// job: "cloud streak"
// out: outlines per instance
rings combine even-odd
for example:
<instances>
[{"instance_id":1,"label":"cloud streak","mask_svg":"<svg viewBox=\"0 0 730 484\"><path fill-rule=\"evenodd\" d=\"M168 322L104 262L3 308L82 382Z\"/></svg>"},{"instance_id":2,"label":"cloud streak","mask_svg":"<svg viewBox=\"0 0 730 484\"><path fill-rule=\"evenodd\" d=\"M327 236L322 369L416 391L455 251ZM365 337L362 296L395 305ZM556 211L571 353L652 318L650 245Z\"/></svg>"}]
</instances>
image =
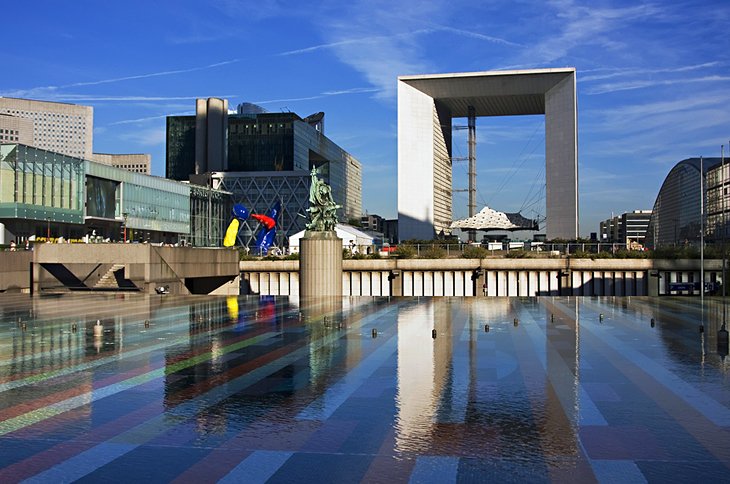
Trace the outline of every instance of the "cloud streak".
<instances>
[{"instance_id":1,"label":"cloud streak","mask_svg":"<svg viewBox=\"0 0 730 484\"><path fill-rule=\"evenodd\" d=\"M239 58L185 69L168 70L142 74L90 81L77 82L58 86L43 86L3 92L0 95L8 97L33 98L42 98L46 100L83 100L87 101L104 100L111 100L109 99L97 99L91 96L87 96L76 94L61 94L58 90L80 87L92 86L134 80L174 75L206 70L233 64L240 62ZM160 98L150 98L150 100L160 100ZM184 99L179 97L167 99Z\"/></svg>"},{"instance_id":2,"label":"cloud streak","mask_svg":"<svg viewBox=\"0 0 730 484\"><path fill-rule=\"evenodd\" d=\"M585 94L594 95L602 94L660 86L669 86L681 84L707 83L718 82L723 82L730 81L730 76L711 75L695 78L662 79L650 80L642 80L603 84L583 91Z\"/></svg>"},{"instance_id":3,"label":"cloud streak","mask_svg":"<svg viewBox=\"0 0 730 484\"><path fill-rule=\"evenodd\" d=\"M284 102L306 101L319 99L334 96L353 94L370 93L376 93L380 90L376 88L352 88L352 89L333 91L326 91L316 95L308 96L304 97L288 98L254 101L254 104L270 104Z\"/></svg>"}]
</instances>

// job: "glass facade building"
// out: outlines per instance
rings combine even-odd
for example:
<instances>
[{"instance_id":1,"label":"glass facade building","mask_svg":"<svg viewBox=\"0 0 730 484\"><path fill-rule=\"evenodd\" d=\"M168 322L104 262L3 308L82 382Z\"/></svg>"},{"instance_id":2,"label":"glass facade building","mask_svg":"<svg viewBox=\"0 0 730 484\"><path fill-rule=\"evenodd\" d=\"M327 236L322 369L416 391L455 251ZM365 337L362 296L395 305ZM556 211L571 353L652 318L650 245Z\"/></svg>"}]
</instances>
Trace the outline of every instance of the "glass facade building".
<instances>
[{"instance_id":1,"label":"glass facade building","mask_svg":"<svg viewBox=\"0 0 730 484\"><path fill-rule=\"evenodd\" d=\"M717 237L730 204L727 199L727 177L723 178L721 167L722 163L720 158L690 158L679 162L670 172L663 183L655 202L646 235L646 244L650 249L665 246L699 245L703 226L706 242L710 243ZM706 212L704 225L702 219L702 206ZM724 172L727 176L727 166Z\"/></svg>"},{"instance_id":2,"label":"glass facade building","mask_svg":"<svg viewBox=\"0 0 730 484\"><path fill-rule=\"evenodd\" d=\"M166 126L166 137L167 141L166 152L166 178L174 180L178 180L187 181L189 175L195 173L195 128L196 120L195 116L174 116L167 117Z\"/></svg>"},{"instance_id":3,"label":"glass facade building","mask_svg":"<svg viewBox=\"0 0 730 484\"><path fill-rule=\"evenodd\" d=\"M250 112L246 114L228 114L227 129L222 133L208 131L208 136L223 136L227 144L227 157L223 164L227 168L222 171L211 169L208 185L231 193L230 202L243 204L254 213L266 213L277 200L282 202L282 211L279 221L279 244L285 243L289 236L302 230L307 220L299 215L306 215L311 169L317 166L320 178L331 186L334 200L343 207L338 212L339 221L359 220L362 210L362 175L359 161L323 134L323 112L304 119L293 113L272 113ZM167 118L167 177L178 180L205 180L204 173L196 173L196 116L176 116ZM239 233L239 243L245 246L253 246L257 223L248 221ZM208 161L197 160L197 168L208 166ZM220 141L207 139L207 143Z\"/></svg>"},{"instance_id":4,"label":"glass facade building","mask_svg":"<svg viewBox=\"0 0 730 484\"><path fill-rule=\"evenodd\" d=\"M0 148L0 220L18 241L29 240L63 239L73 241L89 240L89 236L110 241L163 242L172 244L182 242L204 246L221 246L229 211L229 194L166 179L132 172L115 167L19 144L2 144Z\"/></svg>"}]
</instances>

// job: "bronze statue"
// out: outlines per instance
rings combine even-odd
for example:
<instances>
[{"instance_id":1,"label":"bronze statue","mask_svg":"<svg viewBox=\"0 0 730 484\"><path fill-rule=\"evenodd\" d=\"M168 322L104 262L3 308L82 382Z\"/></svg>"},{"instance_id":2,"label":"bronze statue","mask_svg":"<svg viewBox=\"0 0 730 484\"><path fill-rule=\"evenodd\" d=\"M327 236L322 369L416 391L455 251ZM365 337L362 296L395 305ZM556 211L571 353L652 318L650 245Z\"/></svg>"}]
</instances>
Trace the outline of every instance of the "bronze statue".
<instances>
[{"instance_id":1,"label":"bronze statue","mask_svg":"<svg viewBox=\"0 0 730 484\"><path fill-rule=\"evenodd\" d=\"M310 205L307 210L310 215L310 221L306 226L307 230L314 231L333 231L338 221L336 211L342 206L335 203L332 197L331 187L317 177L317 168L313 167L311 173L311 178L310 195L309 199Z\"/></svg>"}]
</instances>

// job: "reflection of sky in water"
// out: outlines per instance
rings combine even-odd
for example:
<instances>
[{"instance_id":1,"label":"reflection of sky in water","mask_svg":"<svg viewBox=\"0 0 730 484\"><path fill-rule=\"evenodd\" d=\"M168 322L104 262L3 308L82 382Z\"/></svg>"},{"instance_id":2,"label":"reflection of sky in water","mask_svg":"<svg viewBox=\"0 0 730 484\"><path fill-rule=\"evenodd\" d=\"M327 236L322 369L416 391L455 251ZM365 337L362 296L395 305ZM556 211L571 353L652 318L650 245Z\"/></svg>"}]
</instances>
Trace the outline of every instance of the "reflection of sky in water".
<instances>
[{"instance_id":1,"label":"reflection of sky in water","mask_svg":"<svg viewBox=\"0 0 730 484\"><path fill-rule=\"evenodd\" d=\"M717 334L722 317L721 301L709 299L704 310L691 298L352 298L299 301L295 299L78 294L57 296L0 295L0 479L6 483L36 476L40 480L121 479L258 482L544 481L700 480L724 478L729 460L730 395L725 361L717 353ZM94 336L96 321L104 328Z\"/></svg>"}]
</instances>

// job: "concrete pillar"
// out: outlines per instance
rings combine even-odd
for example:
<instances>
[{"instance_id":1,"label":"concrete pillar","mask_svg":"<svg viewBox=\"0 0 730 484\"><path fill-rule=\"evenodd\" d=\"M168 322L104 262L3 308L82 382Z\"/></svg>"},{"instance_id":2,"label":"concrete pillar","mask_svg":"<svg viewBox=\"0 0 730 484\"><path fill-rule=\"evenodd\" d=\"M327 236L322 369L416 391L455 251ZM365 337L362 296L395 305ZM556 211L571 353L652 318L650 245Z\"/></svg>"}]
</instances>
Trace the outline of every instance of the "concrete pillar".
<instances>
[{"instance_id":1,"label":"concrete pillar","mask_svg":"<svg viewBox=\"0 0 730 484\"><path fill-rule=\"evenodd\" d=\"M301 297L305 298L313 296L342 296L342 239L338 238L334 231L320 232L306 231L300 242L300 277L299 292Z\"/></svg>"},{"instance_id":2,"label":"concrete pillar","mask_svg":"<svg viewBox=\"0 0 730 484\"><path fill-rule=\"evenodd\" d=\"M636 296L635 284L635 280L634 275L636 274L632 271L630 272L623 272L624 282L624 295L629 296Z\"/></svg>"},{"instance_id":3,"label":"concrete pillar","mask_svg":"<svg viewBox=\"0 0 730 484\"><path fill-rule=\"evenodd\" d=\"M559 281L559 285L558 283L559 291L560 295L564 296L568 296L572 295L572 277L571 272L567 271L558 273Z\"/></svg>"},{"instance_id":4,"label":"concrete pillar","mask_svg":"<svg viewBox=\"0 0 730 484\"><path fill-rule=\"evenodd\" d=\"M444 271L438 271L433 273L433 291L434 295L438 296L442 296L446 295L444 292Z\"/></svg>"},{"instance_id":5,"label":"concrete pillar","mask_svg":"<svg viewBox=\"0 0 730 484\"><path fill-rule=\"evenodd\" d=\"M560 295L560 290L559 292L560 284L559 280L560 276L560 271L549 271L548 277L549 291L549 295L556 296Z\"/></svg>"},{"instance_id":6,"label":"concrete pillar","mask_svg":"<svg viewBox=\"0 0 730 484\"><path fill-rule=\"evenodd\" d=\"M368 271L362 272L362 278L360 286L361 290L361 295L366 296L373 296L372 285L372 273Z\"/></svg>"},{"instance_id":7,"label":"concrete pillar","mask_svg":"<svg viewBox=\"0 0 730 484\"><path fill-rule=\"evenodd\" d=\"M403 296L403 278L400 270L394 270L389 273L388 277L389 285L389 296Z\"/></svg>"},{"instance_id":8,"label":"concrete pillar","mask_svg":"<svg viewBox=\"0 0 730 484\"><path fill-rule=\"evenodd\" d=\"M538 275L538 291L540 292L540 296L546 296L550 295L550 277L551 273L547 271L541 271Z\"/></svg>"},{"instance_id":9,"label":"concrete pillar","mask_svg":"<svg viewBox=\"0 0 730 484\"><path fill-rule=\"evenodd\" d=\"M353 276L353 273L348 271L347 273L343 271L342 282L343 291L343 295L353 295L352 290L351 284L351 280Z\"/></svg>"},{"instance_id":10,"label":"concrete pillar","mask_svg":"<svg viewBox=\"0 0 730 484\"><path fill-rule=\"evenodd\" d=\"M374 288L378 288L374 294L376 296L390 296L390 282L388 278L389 273L381 271L376 273L377 277L377 285L374 285Z\"/></svg>"},{"instance_id":11,"label":"concrete pillar","mask_svg":"<svg viewBox=\"0 0 730 484\"><path fill-rule=\"evenodd\" d=\"M529 291L528 280L528 271L518 271L518 296L529 296L528 289Z\"/></svg>"},{"instance_id":12,"label":"concrete pillar","mask_svg":"<svg viewBox=\"0 0 730 484\"><path fill-rule=\"evenodd\" d=\"M419 271L413 271L413 296L424 296L423 288L424 284L423 283L423 272Z\"/></svg>"},{"instance_id":13,"label":"concrete pillar","mask_svg":"<svg viewBox=\"0 0 730 484\"><path fill-rule=\"evenodd\" d=\"M280 288L280 272L272 272L270 275L270 287L269 294L274 295L281 295Z\"/></svg>"},{"instance_id":14,"label":"concrete pillar","mask_svg":"<svg viewBox=\"0 0 730 484\"><path fill-rule=\"evenodd\" d=\"M657 279L647 275L652 273L651 272L647 273L642 271L643 272L636 272L635 275L636 291L635 295L640 296L649 296L649 290L648 283ZM655 290L656 288L656 284L654 284ZM654 296L658 295L655 292Z\"/></svg>"},{"instance_id":15,"label":"concrete pillar","mask_svg":"<svg viewBox=\"0 0 730 484\"><path fill-rule=\"evenodd\" d=\"M477 296L485 296L485 292L484 290L487 283L487 276L485 270L480 270L475 273L475 287ZM486 287L488 291L488 284Z\"/></svg>"},{"instance_id":16,"label":"concrete pillar","mask_svg":"<svg viewBox=\"0 0 730 484\"><path fill-rule=\"evenodd\" d=\"M534 271L529 271L528 276L528 285L529 289L528 296L538 296L538 272Z\"/></svg>"},{"instance_id":17,"label":"concrete pillar","mask_svg":"<svg viewBox=\"0 0 730 484\"><path fill-rule=\"evenodd\" d=\"M573 296L580 296L584 295L583 289L582 278L582 271L571 271L570 283L572 288L571 292Z\"/></svg>"},{"instance_id":18,"label":"concrete pillar","mask_svg":"<svg viewBox=\"0 0 730 484\"><path fill-rule=\"evenodd\" d=\"M613 273L614 277L614 296L626 296L624 291L625 287L625 282L623 276L623 271L616 271Z\"/></svg>"},{"instance_id":19,"label":"concrete pillar","mask_svg":"<svg viewBox=\"0 0 730 484\"><path fill-rule=\"evenodd\" d=\"M350 279L351 283L351 290L349 294L353 296L358 296L362 295L362 271L357 271L352 273Z\"/></svg>"},{"instance_id":20,"label":"concrete pillar","mask_svg":"<svg viewBox=\"0 0 730 484\"><path fill-rule=\"evenodd\" d=\"M289 274L290 280L290 295L293 296L299 296L299 280L300 282L299 273L297 272L293 272Z\"/></svg>"},{"instance_id":21,"label":"concrete pillar","mask_svg":"<svg viewBox=\"0 0 730 484\"><path fill-rule=\"evenodd\" d=\"M497 296L497 271L489 271L486 273L487 289L488 289L487 294L489 296Z\"/></svg>"},{"instance_id":22,"label":"concrete pillar","mask_svg":"<svg viewBox=\"0 0 730 484\"><path fill-rule=\"evenodd\" d=\"M454 296L465 296L464 285L464 273L461 271L454 271Z\"/></svg>"},{"instance_id":23,"label":"concrete pillar","mask_svg":"<svg viewBox=\"0 0 730 484\"><path fill-rule=\"evenodd\" d=\"M444 296L454 296L454 278L455 276L453 271L444 271Z\"/></svg>"},{"instance_id":24,"label":"concrete pillar","mask_svg":"<svg viewBox=\"0 0 730 484\"><path fill-rule=\"evenodd\" d=\"M434 271L423 271L423 296L434 296Z\"/></svg>"},{"instance_id":25,"label":"concrete pillar","mask_svg":"<svg viewBox=\"0 0 730 484\"><path fill-rule=\"evenodd\" d=\"M582 294L585 296L590 296L594 295L593 286L592 271L581 271L581 276L583 283L583 289Z\"/></svg>"}]
</instances>

